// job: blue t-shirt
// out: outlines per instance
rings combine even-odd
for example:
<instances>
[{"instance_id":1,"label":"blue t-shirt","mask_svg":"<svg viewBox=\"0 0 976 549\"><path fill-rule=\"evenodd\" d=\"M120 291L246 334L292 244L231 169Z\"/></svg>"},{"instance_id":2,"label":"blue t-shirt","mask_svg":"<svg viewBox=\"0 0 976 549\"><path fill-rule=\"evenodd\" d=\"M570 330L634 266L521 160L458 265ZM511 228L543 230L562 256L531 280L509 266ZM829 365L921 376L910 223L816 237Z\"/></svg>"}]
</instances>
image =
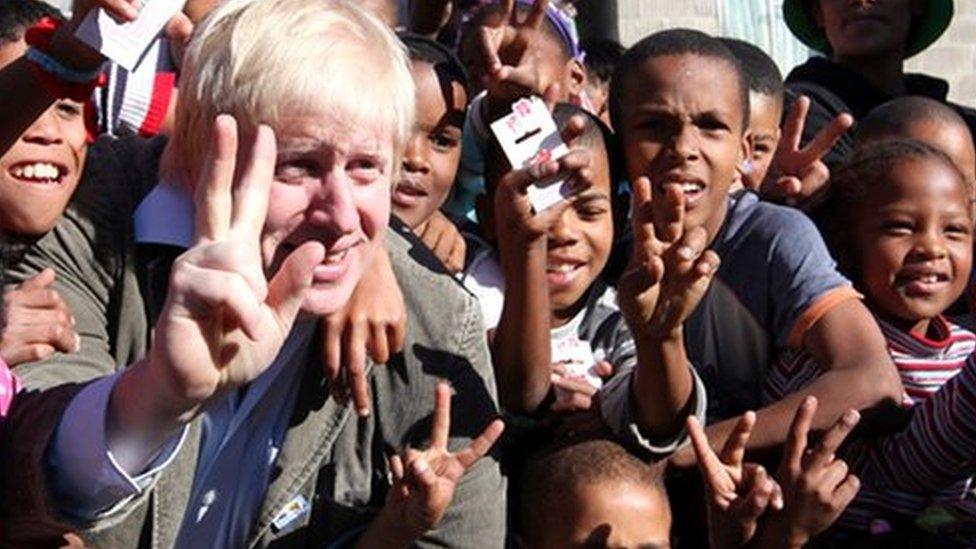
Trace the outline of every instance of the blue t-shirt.
<instances>
[{"instance_id":1,"label":"blue t-shirt","mask_svg":"<svg viewBox=\"0 0 976 549\"><path fill-rule=\"evenodd\" d=\"M846 279L839 273L815 225L801 211L761 201L755 193L743 192L730 197L726 219L711 247L721 258L721 266L705 296L685 325L686 350L707 388L710 420L726 419L761 406L762 387L770 363L785 349L802 347L805 332L834 305L857 295Z\"/></svg>"}]
</instances>

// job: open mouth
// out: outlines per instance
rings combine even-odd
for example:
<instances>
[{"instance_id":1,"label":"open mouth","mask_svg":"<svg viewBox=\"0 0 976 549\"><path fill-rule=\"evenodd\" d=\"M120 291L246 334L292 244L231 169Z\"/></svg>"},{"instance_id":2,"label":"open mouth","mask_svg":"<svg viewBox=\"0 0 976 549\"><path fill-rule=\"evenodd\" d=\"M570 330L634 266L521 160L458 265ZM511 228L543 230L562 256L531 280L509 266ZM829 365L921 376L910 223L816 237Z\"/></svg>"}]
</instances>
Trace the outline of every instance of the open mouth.
<instances>
[{"instance_id":1,"label":"open mouth","mask_svg":"<svg viewBox=\"0 0 976 549\"><path fill-rule=\"evenodd\" d=\"M551 260L547 263L546 272L548 284L552 288L556 288L568 286L576 279L585 263L577 261L555 260Z\"/></svg>"},{"instance_id":2,"label":"open mouth","mask_svg":"<svg viewBox=\"0 0 976 549\"><path fill-rule=\"evenodd\" d=\"M950 278L947 273L931 271L927 272L911 272L899 274L895 281L897 285L902 287L908 295L918 295L922 296L932 294L943 290L949 282Z\"/></svg>"},{"instance_id":3,"label":"open mouth","mask_svg":"<svg viewBox=\"0 0 976 549\"><path fill-rule=\"evenodd\" d=\"M416 205L420 202L427 198L428 194L425 188L415 182L408 180L401 180L395 184L392 195L392 199L395 204L404 207L411 207Z\"/></svg>"},{"instance_id":4,"label":"open mouth","mask_svg":"<svg viewBox=\"0 0 976 549\"><path fill-rule=\"evenodd\" d=\"M38 162L21 162L13 165L8 169L8 173L16 180L33 185L59 185L63 180L67 173L66 167L56 164L48 162Z\"/></svg>"},{"instance_id":5,"label":"open mouth","mask_svg":"<svg viewBox=\"0 0 976 549\"><path fill-rule=\"evenodd\" d=\"M701 181L693 179L677 178L669 178L662 183L659 187L659 191L663 194L667 192L667 187L671 185L679 187L685 199L685 206L690 207L694 205L704 196L706 187Z\"/></svg>"}]
</instances>

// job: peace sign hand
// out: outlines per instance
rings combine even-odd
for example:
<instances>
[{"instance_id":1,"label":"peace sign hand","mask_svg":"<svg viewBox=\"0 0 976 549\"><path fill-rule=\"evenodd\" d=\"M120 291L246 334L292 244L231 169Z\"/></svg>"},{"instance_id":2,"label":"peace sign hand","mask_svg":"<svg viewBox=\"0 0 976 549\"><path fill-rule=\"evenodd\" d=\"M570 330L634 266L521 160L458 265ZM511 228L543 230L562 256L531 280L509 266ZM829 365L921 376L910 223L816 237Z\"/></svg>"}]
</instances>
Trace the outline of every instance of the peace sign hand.
<instances>
[{"instance_id":1,"label":"peace sign hand","mask_svg":"<svg viewBox=\"0 0 976 549\"><path fill-rule=\"evenodd\" d=\"M783 499L780 487L760 464L744 463L745 449L755 422L755 413L747 412L740 418L719 454L715 454L710 445L701 425L693 415L688 418L687 425L708 496L709 537L712 547L736 547L745 544L755 535L759 518L770 505L775 509L783 508Z\"/></svg>"},{"instance_id":2,"label":"peace sign hand","mask_svg":"<svg viewBox=\"0 0 976 549\"><path fill-rule=\"evenodd\" d=\"M431 430L430 447L422 451L407 448L403 456L392 456L389 460L392 484L383 512L409 534L410 542L414 541L438 524L451 502L457 485L466 472L490 450L502 433L505 424L499 419L493 420L478 437L473 440L467 448L455 453L448 451L450 428L451 389L445 382L438 382L435 392L435 405Z\"/></svg>"},{"instance_id":3,"label":"peace sign hand","mask_svg":"<svg viewBox=\"0 0 976 549\"><path fill-rule=\"evenodd\" d=\"M324 260L325 249L318 241L305 243L289 255L269 282L265 277L259 242L266 216L276 157L275 136L268 126L259 126L244 155L238 156L238 128L232 116L222 115L215 120L211 146L203 173L196 190L196 244L174 262L167 298L155 331L155 338L150 353L150 363L163 373L164 384L161 388L181 410L201 406L214 396L249 383L265 371L279 351L300 309L315 266Z\"/></svg>"},{"instance_id":4,"label":"peace sign hand","mask_svg":"<svg viewBox=\"0 0 976 549\"><path fill-rule=\"evenodd\" d=\"M546 96L554 93L550 88L556 84L548 80L548 71L540 70L544 59L541 46L544 39L541 28L546 15L549 0L536 0L524 20L519 22L514 0L501 0L500 5L500 15L493 23L480 28L483 57L488 71L486 86L490 100L500 105L507 105L522 97L533 95Z\"/></svg>"},{"instance_id":5,"label":"peace sign hand","mask_svg":"<svg viewBox=\"0 0 976 549\"><path fill-rule=\"evenodd\" d=\"M718 255L713 250L706 250L707 234L704 228L698 227L686 231L684 227L685 204L680 185L668 184L661 204L653 204L650 180L642 176L633 183L632 219L635 242L632 258L618 285L621 311L636 336L649 337L655 340L676 339L682 325L694 309L706 291L720 263Z\"/></svg>"},{"instance_id":6,"label":"peace sign hand","mask_svg":"<svg viewBox=\"0 0 976 549\"><path fill-rule=\"evenodd\" d=\"M783 516L778 518L770 527L771 539L787 540L791 546L801 546L831 525L839 516L856 495L860 487L859 479L849 472L847 464L836 456L837 450L859 421L860 415L853 409L844 413L824 435L817 446L808 446L809 433L817 407L816 397L808 396L797 410L785 445L783 458L776 476L782 487L785 504Z\"/></svg>"},{"instance_id":7,"label":"peace sign hand","mask_svg":"<svg viewBox=\"0 0 976 549\"><path fill-rule=\"evenodd\" d=\"M854 121L851 115L844 113L837 116L810 140L806 146L800 147L804 127L811 103L808 97L800 96L791 109L783 128L783 135L778 145L769 174L762 186L762 195L772 201L798 206L802 209L808 209L816 206L823 200L830 177L829 169L821 160L852 126Z\"/></svg>"}]
</instances>

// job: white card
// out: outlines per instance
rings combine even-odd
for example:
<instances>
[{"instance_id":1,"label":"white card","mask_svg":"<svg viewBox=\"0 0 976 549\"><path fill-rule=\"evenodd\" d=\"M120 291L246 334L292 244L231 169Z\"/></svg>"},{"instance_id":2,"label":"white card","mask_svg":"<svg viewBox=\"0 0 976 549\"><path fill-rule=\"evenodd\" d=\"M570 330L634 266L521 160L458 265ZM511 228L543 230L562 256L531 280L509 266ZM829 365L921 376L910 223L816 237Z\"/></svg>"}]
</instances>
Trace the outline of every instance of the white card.
<instances>
[{"instance_id":1,"label":"white card","mask_svg":"<svg viewBox=\"0 0 976 549\"><path fill-rule=\"evenodd\" d=\"M603 382L596 372L596 358L593 353L590 344L575 337L551 340L551 363L556 364L561 364L565 369L568 376L580 377L584 379L594 387L598 389L603 386Z\"/></svg>"},{"instance_id":2,"label":"white card","mask_svg":"<svg viewBox=\"0 0 976 549\"><path fill-rule=\"evenodd\" d=\"M562 140L555 122L543 101L538 97L528 98L522 98L513 104L511 113L492 123L491 128L511 165L516 169L523 169L543 161L557 160L570 151ZM544 210L571 194L571 185L563 177L539 182L529 187L527 191L530 201L537 212Z\"/></svg>"},{"instance_id":3,"label":"white card","mask_svg":"<svg viewBox=\"0 0 976 549\"><path fill-rule=\"evenodd\" d=\"M166 23L183 7L185 0L143 0L143 5L136 20L126 23L120 23L100 8L90 11L74 34L77 38L127 70L132 72L139 63L151 44L155 40Z\"/></svg>"}]
</instances>

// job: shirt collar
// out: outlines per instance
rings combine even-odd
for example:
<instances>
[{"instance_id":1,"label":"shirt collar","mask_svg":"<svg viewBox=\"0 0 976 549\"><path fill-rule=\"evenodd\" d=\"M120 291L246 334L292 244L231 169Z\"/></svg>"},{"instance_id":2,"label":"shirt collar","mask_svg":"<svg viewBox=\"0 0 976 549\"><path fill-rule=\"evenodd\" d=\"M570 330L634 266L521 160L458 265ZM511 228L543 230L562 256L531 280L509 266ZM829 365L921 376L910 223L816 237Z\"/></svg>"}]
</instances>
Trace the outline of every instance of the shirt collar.
<instances>
[{"instance_id":1,"label":"shirt collar","mask_svg":"<svg viewBox=\"0 0 976 549\"><path fill-rule=\"evenodd\" d=\"M193 242L195 210L192 193L185 185L167 180L161 180L138 206L133 216L134 224L135 242L142 244L161 244L189 248Z\"/></svg>"}]
</instances>

